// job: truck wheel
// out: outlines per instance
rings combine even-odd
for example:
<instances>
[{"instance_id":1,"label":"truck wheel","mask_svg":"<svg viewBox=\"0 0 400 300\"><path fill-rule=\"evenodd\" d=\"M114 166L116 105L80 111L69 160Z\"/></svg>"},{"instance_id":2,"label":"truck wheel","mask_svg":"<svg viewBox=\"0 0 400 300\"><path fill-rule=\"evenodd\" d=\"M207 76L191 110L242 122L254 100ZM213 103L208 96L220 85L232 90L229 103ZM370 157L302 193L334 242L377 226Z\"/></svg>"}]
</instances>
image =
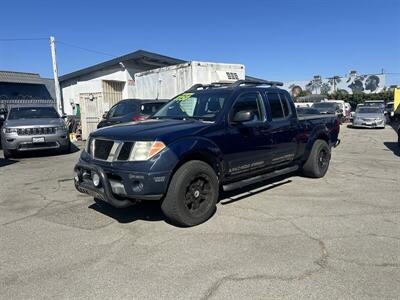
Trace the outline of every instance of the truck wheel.
<instances>
[{"instance_id":1,"label":"truck wheel","mask_svg":"<svg viewBox=\"0 0 400 300\"><path fill-rule=\"evenodd\" d=\"M330 148L327 143L323 140L316 140L313 146L309 156L302 169L304 175L308 177L315 178L319 178L323 177L326 173L328 169L330 161L331 156L331 152Z\"/></svg>"},{"instance_id":2,"label":"truck wheel","mask_svg":"<svg viewBox=\"0 0 400 300\"><path fill-rule=\"evenodd\" d=\"M203 223L212 216L216 209L216 204L218 199L219 187L218 179L213 169L207 164L201 161L195 160L186 163L181 166L172 177L166 196L161 205L162 210L167 217L173 222L179 225L186 226L194 226Z\"/></svg>"}]
</instances>

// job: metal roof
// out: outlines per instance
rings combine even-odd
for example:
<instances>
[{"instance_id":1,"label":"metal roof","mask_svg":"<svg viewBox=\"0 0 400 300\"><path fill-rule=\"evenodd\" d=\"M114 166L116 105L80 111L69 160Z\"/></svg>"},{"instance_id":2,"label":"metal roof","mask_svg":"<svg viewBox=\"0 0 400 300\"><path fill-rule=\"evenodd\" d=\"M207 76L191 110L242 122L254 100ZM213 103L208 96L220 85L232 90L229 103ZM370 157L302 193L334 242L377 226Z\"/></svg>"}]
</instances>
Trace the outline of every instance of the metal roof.
<instances>
[{"instance_id":1,"label":"metal roof","mask_svg":"<svg viewBox=\"0 0 400 300\"><path fill-rule=\"evenodd\" d=\"M127 61L133 60L140 64L152 66L155 68L178 64L186 62L186 61L162 55L142 50L139 50L110 60L70 73L64 75L59 77L60 82L61 82L77 77L96 71L112 66L116 65L122 62Z\"/></svg>"},{"instance_id":2,"label":"metal roof","mask_svg":"<svg viewBox=\"0 0 400 300\"><path fill-rule=\"evenodd\" d=\"M0 71L0 82L11 83L33 84L43 84L43 82L39 74L33 73L20 72L10 71Z\"/></svg>"}]
</instances>

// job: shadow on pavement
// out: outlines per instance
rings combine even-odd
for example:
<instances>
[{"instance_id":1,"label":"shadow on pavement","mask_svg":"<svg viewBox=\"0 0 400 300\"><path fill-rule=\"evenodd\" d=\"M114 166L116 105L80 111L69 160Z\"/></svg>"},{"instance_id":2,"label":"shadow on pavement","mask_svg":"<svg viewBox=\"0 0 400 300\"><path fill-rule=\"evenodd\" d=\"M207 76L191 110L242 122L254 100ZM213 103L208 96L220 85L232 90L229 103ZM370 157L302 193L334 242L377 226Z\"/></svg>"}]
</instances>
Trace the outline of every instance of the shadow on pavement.
<instances>
[{"instance_id":1,"label":"shadow on pavement","mask_svg":"<svg viewBox=\"0 0 400 300\"><path fill-rule=\"evenodd\" d=\"M384 142L384 145L395 154L395 155L400 157L400 148L397 142Z\"/></svg>"},{"instance_id":2,"label":"shadow on pavement","mask_svg":"<svg viewBox=\"0 0 400 300\"><path fill-rule=\"evenodd\" d=\"M89 206L89 208L94 210L114 219L120 223L130 223L138 220L155 221L161 221L166 220L161 210L160 201L145 201L132 206L127 208L121 209L116 208L107 203L100 200L95 199L95 203Z\"/></svg>"},{"instance_id":3,"label":"shadow on pavement","mask_svg":"<svg viewBox=\"0 0 400 300\"><path fill-rule=\"evenodd\" d=\"M109 204L95 198L95 202L88 207L115 220L120 223L130 223L138 220L153 221L164 221L174 226L181 227L181 226L170 222L164 215L161 209L161 201L144 201L127 208L121 209L116 208ZM296 172L291 174L283 175L279 177L251 185L243 188L228 192L221 192L220 194L219 201L221 205L226 205L246 198L280 186L292 182L288 177L296 176Z\"/></svg>"},{"instance_id":4,"label":"shadow on pavement","mask_svg":"<svg viewBox=\"0 0 400 300\"><path fill-rule=\"evenodd\" d=\"M19 162L18 160L6 159L0 158L0 167L8 166L9 165Z\"/></svg>"}]
</instances>

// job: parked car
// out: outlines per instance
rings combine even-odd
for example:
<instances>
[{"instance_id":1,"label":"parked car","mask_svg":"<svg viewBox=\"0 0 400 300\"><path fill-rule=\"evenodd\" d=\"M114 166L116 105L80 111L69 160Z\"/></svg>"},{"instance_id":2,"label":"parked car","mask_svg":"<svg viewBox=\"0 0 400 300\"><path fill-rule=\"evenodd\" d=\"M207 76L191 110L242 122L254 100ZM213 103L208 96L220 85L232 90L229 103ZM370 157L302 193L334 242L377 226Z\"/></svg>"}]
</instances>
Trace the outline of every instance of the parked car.
<instances>
[{"instance_id":1,"label":"parked car","mask_svg":"<svg viewBox=\"0 0 400 300\"><path fill-rule=\"evenodd\" d=\"M97 130L90 134L87 145L74 169L76 173L74 180L76 189L80 192L88 194L120 208L129 206L139 201L162 200L161 209L172 222L185 226L192 226L202 223L212 216L216 208L220 188L226 191L235 189L273 177L299 170L306 176L316 178L323 177L327 172L331 156L331 149L339 144L339 122L335 115L312 115L304 117L298 117L292 98L287 91L277 88L281 83L265 81L250 81L241 80L224 87L212 85L202 86L197 85L186 92L177 96L149 119L133 124L123 124Z\"/></svg>"},{"instance_id":2,"label":"parked car","mask_svg":"<svg viewBox=\"0 0 400 300\"><path fill-rule=\"evenodd\" d=\"M0 131L1 133L1 129L6 118L7 112L8 111L4 108L0 107Z\"/></svg>"},{"instance_id":3,"label":"parked car","mask_svg":"<svg viewBox=\"0 0 400 300\"><path fill-rule=\"evenodd\" d=\"M385 111L384 111L386 118L387 123L393 120L391 119L394 119L394 102L388 102L385 107Z\"/></svg>"},{"instance_id":4,"label":"parked car","mask_svg":"<svg viewBox=\"0 0 400 300\"><path fill-rule=\"evenodd\" d=\"M302 115L319 115L320 113L317 109L306 107L297 107L296 109L297 113L299 116Z\"/></svg>"},{"instance_id":5,"label":"parked car","mask_svg":"<svg viewBox=\"0 0 400 300\"><path fill-rule=\"evenodd\" d=\"M107 112L103 116L103 118L97 126L97 128L100 128L117 124L143 120L156 112L159 108L165 104L169 100L150 100L130 99L122 100L116 104Z\"/></svg>"},{"instance_id":6,"label":"parked car","mask_svg":"<svg viewBox=\"0 0 400 300\"><path fill-rule=\"evenodd\" d=\"M63 152L70 152L71 144L66 126L64 120L60 116L53 106L26 106L24 107L11 107L4 122L1 132L1 139L4 157L6 159L10 158L17 152L22 152L38 150L51 149L57 150Z\"/></svg>"},{"instance_id":7,"label":"parked car","mask_svg":"<svg viewBox=\"0 0 400 300\"><path fill-rule=\"evenodd\" d=\"M386 120L384 113L381 107L368 105L367 106L363 105L359 105L357 108L353 117L353 127L379 128L385 128Z\"/></svg>"},{"instance_id":8,"label":"parked car","mask_svg":"<svg viewBox=\"0 0 400 300\"><path fill-rule=\"evenodd\" d=\"M343 116L343 120L347 119L348 115L347 114L347 110L349 105L350 104L346 105L346 102L342 100L327 100L324 102L335 103L338 105L339 109Z\"/></svg>"},{"instance_id":9,"label":"parked car","mask_svg":"<svg viewBox=\"0 0 400 300\"><path fill-rule=\"evenodd\" d=\"M322 114L335 114L341 122L344 120L344 113L342 109L341 110L339 106L337 103L333 102L320 102L318 103L314 103L311 107L317 110Z\"/></svg>"}]
</instances>

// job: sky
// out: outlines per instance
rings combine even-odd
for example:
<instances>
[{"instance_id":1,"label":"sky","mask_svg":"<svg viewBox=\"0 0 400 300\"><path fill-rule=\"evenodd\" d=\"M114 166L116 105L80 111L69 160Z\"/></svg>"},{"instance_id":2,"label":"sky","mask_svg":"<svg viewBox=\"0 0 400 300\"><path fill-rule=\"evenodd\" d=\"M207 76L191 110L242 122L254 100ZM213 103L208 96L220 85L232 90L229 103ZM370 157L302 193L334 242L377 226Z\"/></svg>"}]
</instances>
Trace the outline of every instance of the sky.
<instances>
[{"instance_id":1,"label":"sky","mask_svg":"<svg viewBox=\"0 0 400 300\"><path fill-rule=\"evenodd\" d=\"M365 74L385 72L398 74L390 77L391 84L400 84L400 0L365 1L357 0L325 0L226 1L211 0L193 1L150 1L74 1L21 1L1 1L2 14L0 22L0 70L24 71L38 73L43 77L52 77L51 56L48 37L53 34L56 40L58 68L61 75L141 49L186 60L193 60L245 64L246 74L271 80L306 80L317 74L327 78L334 75L345 76L351 69ZM7 41L3 39L35 39L39 40ZM98 52L85 51L76 47L91 49Z\"/></svg>"}]
</instances>

